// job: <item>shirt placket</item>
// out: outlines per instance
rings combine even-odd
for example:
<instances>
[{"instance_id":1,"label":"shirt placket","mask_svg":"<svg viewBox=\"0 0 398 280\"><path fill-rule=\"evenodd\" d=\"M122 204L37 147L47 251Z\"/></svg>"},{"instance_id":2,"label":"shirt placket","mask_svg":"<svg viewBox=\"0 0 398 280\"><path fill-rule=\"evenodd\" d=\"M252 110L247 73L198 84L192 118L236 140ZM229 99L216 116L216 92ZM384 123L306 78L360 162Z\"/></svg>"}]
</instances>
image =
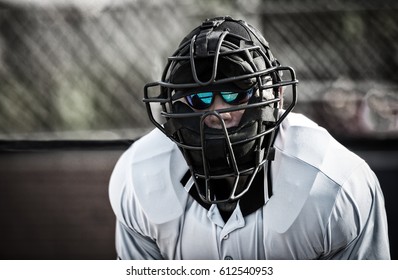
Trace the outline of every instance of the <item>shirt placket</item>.
<instances>
[{"instance_id":1,"label":"shirt placket","mask_svg":"<svg viewBox=\"0 0 398 280\"><path fill-rule=\"evenodd\" d=\"M239 252L239 246L236 246L237 238L238 233L235 231L238 229L244 227L245 223L242 213L238 204L228 221L225 223L220 214L216 205L212 205L209 211L208 216L211 221L215 224L216 228L216 239L217 239L219 255L220 259L228 260L239 259L241 258L241 252Z\"/></svg>"}]
</instances>

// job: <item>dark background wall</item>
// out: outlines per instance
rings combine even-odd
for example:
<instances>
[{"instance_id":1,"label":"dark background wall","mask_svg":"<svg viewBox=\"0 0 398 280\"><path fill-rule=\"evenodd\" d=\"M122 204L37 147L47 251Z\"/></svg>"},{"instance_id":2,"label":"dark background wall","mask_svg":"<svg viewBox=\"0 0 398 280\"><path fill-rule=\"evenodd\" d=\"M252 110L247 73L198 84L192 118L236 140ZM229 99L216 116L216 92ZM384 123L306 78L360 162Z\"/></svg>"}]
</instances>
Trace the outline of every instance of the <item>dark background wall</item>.
<instances>
[{"instance_id":1,"label":"dark background wall","mask_svg":"<svg viewBox=\"0 0 398 280\"><path fill-rule=\"evenodd\" d=\"M0 259L115 259L114 242L114 225L115 219L108 198L108 182L113 167L122 150L44 150L24 152L0 153Z\"/></svg>"}]
</instances>

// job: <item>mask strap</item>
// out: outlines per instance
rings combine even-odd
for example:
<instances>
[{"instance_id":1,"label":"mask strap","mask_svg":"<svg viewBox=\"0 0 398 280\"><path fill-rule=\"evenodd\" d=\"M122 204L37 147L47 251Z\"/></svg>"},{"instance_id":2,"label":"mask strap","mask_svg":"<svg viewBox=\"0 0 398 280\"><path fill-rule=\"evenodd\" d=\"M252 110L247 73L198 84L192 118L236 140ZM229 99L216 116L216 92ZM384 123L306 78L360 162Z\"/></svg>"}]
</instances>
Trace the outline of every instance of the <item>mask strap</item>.
<instances>
[{"instance_id":1,"label":"mask strap","mask_svg":"<svg viewBox=\"0 0 398 280\"><path fill-rule=\"evenodd\" d=\"M196 83L202 86L208 85L215 80L218 66L218 62L221 46L223 41L225 37L230 31L213 30L226 20L220 19L212 21L206 21L202 23L201 30L199 34L192 37L190 45L190 60L192 71L192 75ZM207 81L201 81L198 77L195 64L195 57L207 57L210 55L214 55L213 65L211 78Z\"/></svg>"}]
</instances>

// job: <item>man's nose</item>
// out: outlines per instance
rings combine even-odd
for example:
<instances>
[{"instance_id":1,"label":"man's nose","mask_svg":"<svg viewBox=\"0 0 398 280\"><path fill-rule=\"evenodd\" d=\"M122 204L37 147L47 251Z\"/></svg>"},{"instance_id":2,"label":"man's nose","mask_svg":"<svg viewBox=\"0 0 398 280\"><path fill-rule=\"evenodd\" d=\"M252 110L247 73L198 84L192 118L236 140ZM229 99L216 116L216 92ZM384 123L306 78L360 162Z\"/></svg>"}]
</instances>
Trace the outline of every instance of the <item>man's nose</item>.
<instances>
[{"instance_id":1,"label":"man's nose","mask_svg":"<svg viewBox=\"0 0 398 280\"><path fill-rule=\"evenodd\" d=\"M213 103L211 107L210 106L210 110L218 110L227 108L231 107L230 105L225 102L219 94L218 94L213 98L215 98ZM232 116L231 116L230 112L223 112L225 113L220 113L220 117L225 121L227 121L231 120ZM214 124L220 124L220 119L214 115L209 115L211 116L208 116L210 122Z\"/></svg>"},{"instance_id":2,"label":"man's nose","mask_svg":"<svg viewBox=\"0 0 398 280\"><path fill-rule=\"evenodd\" d=\"M219 94L216 94L214 98L214 101L210 109L213 110L217 110L226 108L230 107L229 104L226 103Z\"/></svg>"}]
</instances>

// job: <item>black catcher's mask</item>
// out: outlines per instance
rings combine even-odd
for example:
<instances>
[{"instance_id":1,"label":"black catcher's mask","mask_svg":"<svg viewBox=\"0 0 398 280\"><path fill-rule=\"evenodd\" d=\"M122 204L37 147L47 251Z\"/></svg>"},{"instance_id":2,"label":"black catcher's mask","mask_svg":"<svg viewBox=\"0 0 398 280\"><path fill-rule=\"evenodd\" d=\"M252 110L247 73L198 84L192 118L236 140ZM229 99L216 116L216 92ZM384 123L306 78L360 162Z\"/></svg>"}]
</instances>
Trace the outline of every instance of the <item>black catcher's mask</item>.
<instances>
[{"instance_id":1,"label":"black catcher's mask","mask_svg":"<svg viewBox=\"0 0 398 280\"><path fill-rule=\"evenodd\" d=\"M150 120L180 148L189 167L201 200L210 203L228 202L239 199L250 187L255 176L262 168L267 160L273 160L273 142L276 130L282 121L296 104L296 90L297 82L294 70L287 66L281 66L271 53L267 42L257 30L242 20L235 20L229 17L221 17L207 20L185 37L174 54L170 57L163 73L161 81L147 84L144 90L144 99ZM240 91L253 88L254 93L246 103L214 111L208 110L195 110L180 100L193 92L201 90L217 90L224 89ZM227 128L220 114L239 110L245 110L238 126ZM291 87L291 100L289 106L282 111L282 87ZM209 128L203 120L210 115L219 119L221 124L221 129ZM221 186L220 180L228 179L232 187L222 194L216 189ZM161 104L160 116L164 121L158 121L155 117L156 113L153 104ZM288 76L287 80L281 77Z\"/></svg>"}]
</instances>

